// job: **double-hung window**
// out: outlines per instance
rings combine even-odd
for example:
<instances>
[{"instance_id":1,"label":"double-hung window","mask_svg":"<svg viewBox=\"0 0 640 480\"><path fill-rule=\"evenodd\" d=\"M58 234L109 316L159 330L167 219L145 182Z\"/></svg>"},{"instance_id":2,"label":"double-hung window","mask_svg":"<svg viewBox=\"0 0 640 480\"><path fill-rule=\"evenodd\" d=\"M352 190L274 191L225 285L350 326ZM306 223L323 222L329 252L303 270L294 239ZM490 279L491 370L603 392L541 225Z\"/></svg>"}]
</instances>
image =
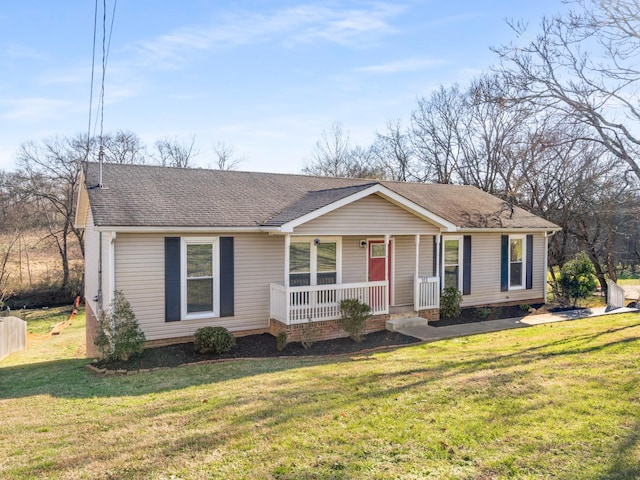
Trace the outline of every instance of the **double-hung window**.
<instances>
[{"instance_id":1,"label":"double-hung window","mask_svg":"<svg viewBox=\"0 0 640 480\"><path fill-rule=\"evenodd\" d=\"M200 318L218 316L219 308L219 298L216 294L219 279L218 242L217 237L182 237L182 268L183 272L182 279L182 318Z\"/></svg>"},{"instance_id":2,"label":"double-hung window","mask_svg":"<svg viewBox=\"0 0 640 480\"><path fill-rule=\"evenodd\" d=\"M318 241L314 241L314 239L296 239L291 239L289 251L289 285L293 287L299 286L336 284L339 280L340 244L339 239L322 239Z\"/></svg>"},{"instance_id":3,"label":"double-hung window","mask_svg":"<svg viewBox=\"0 0 640 480\"><path fill-rule=\"evenodd\" d=\"M444 288L452 287L462 291L461 274L462 258L461 241L461 237L456 237L454 238L444 238L443 276L444 278Z\"/></svg>"},{"instance_id":4,"label":"double-hung window","mask_svg":"<svg viewBox=\"0 0 640 480\"><path fill-rule=\"evenodd\" d=\"M524 288L525 284L525 269L524 260L526 256L525 236L521 235L516 236L512 235L509 238L509 288L512 289Z\"/></svg>"},{"instance_id":5,"label":"double-hung window","mask_svg":"<svg viewBox=\"0 0 640 480\"><path fill-rule=\"evenodd\" d=\"M531 234L520 234L516 235L501 235L501 242L500 290L504 292L509 290L530 289L534 288L533 281L534 255L534 236Z\"/></svg>"}]
</instances>

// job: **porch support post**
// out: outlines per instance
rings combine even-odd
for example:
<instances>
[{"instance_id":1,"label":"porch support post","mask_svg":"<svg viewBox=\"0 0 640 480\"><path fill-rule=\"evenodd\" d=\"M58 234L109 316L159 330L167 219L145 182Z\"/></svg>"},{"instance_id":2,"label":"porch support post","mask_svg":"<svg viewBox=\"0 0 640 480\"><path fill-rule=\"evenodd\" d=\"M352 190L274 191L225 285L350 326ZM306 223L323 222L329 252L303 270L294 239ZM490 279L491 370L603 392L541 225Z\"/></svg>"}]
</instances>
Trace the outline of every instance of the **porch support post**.
<instances>
[{"instance_id":1,"label":"porch support post","mask_svg":"<svg viewBox=\"0 0 640 480\"><path fill-rule=\"evenodd\" d=\"M415 253L415 264L414 287L414 310L418 312L419 304L419 281L420 283L419 274L419 267L420 263L419 262L420 258L419 254L420 250L420 234L415 234L415 244L416 248Z\"/></svg>"},{"instance_id":2,"label":"porch support post","mask_svg":"<svg viewBox=\"0 0 640 480\"><path fill-rule=\"evenodd\" d=\"M290 260L290 235L285 233L285 238L284 245L285 243L284 262L284 281L283 283L285 287L289 287L289 282Z\"/></svg>"},{"instance_id":3,"label":"porch support post","mask_svg":"<svg viewBox=\"0 0 640 480\"><path fill-rule=\"evenodd\" d=\"M387 291L387 296L386 300L387 302L387 306L389 306L391 302L391 294L389 278L389 249L390 235L386 233L384 238L385 252L385 278L387 286L386 285Z\"/></svg>"},{"instance_id":4,"label":"porch support post","mask_svg":"<svg viewBox=\"0 0 640 480\"><path fill-rule=\"evenodd\" d=\"M436 275L439 279L441 276L441 260L440 258L442 249L441 248L441 242L442 236L437 234L436 239L436 267L437 265L436 271Z\"/></svg>"},{"instance_id":5,"label":"porch support post","mask_svg":"<svg viewBox=\"0 0 640 480\"><path fill-rule=\"evenodd\" d=\"M283 283L285 287L285 309L286 325L290 325L290 295L289 290L290 282L289 278L290 264L290 235L285 233L285 238L284 245L285 243L284 262L284 281Z\"/></svg>"}]
</instances>

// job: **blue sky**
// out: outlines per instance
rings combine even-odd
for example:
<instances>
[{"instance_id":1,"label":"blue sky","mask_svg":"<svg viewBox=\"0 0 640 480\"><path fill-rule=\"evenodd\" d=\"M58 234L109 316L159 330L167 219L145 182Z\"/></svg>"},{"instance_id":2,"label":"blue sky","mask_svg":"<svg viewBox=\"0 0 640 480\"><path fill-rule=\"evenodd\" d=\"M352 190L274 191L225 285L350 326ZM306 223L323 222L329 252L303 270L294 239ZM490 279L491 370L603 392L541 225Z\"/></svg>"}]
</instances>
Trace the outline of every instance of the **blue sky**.
<instances>
[{"instance_id":1,"label":"blue sky","mask_svg":"<svg viewBox=\"0 0 640 480\"><path fill-rule=\"evenodd\" d=\"M354 144L370 144L377 130L382 132L390 119L407 121L418 97L428 96L438 85L464 84L497 60L489 48L515 39L504 19L511 18L528 20L533 38L542 15L551 15L565 8L560 0L338 1L314 2L273 1L153 0L121 0L117 2L105 84L104 131L129 130L138 134L149 146L162 136L188 141L193 135L201 152L194 162L201 167L213 164L213 144L223 141L244 159L239 168L245 170L299 173L323 130L329 130L333 122L341 122ZM3 3L0 14L0 169L13 170L15 154L23 141L88 132L94 1L23 0ZM109 18L115 0L106 0Z\"/></svg>"}]
</instances>

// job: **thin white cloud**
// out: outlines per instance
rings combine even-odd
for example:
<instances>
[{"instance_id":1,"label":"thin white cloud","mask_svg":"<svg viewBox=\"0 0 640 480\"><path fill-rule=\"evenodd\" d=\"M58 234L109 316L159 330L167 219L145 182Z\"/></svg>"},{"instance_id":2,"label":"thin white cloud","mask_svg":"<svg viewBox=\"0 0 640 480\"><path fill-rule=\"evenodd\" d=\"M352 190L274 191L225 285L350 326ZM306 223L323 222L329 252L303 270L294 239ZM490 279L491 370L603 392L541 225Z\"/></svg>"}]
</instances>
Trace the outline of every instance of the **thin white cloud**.
<instances>
[{"instance_id":1,"label":"thin white cloud","mask_svg":"<svg viewBox=\"0 0 640 480\"><path fill-rule=\"evenodd\" d=\"M268 42L279 42L290 47L302 43L308 43L320 40L357 48L365 46L383 34L387 34L397 31L391 24L391 19L404 11L404 7L391 3L376 3L367 8L345 8L311 5L303 5L268 13L238 12L223 17L207 26L183 28L149 41L141 43L138 47L141 53L150 61L167 68L178 65L195 52Z\"/></svg>"},{"instance_id":2,"label":"thin white cloud","mask_svg":"<svg viewBox=\"0 0 640 480\"><path fill-rule=\"evenodd\" d=\"M409 58L411 59L406 59L389 62L381 64L357 68L355 69L357 72L361 72L375 74L390 74L419 71L441 67L449 63L445 60L441 59L431 59Z\"/></svg>"},{"instance_id":3,"label":"thin white cloud","mask_svg":"<svg viewBox=\"0 0 640 480\"><path fill-rule=\"evenodd\" d=\"M14 59L23 60L43 60L47 57L34 48L19 44L15 44L11 43L4 46L3 51L3 56Z\"/></svg>"},{"instance_id":4,"label":"thin white cloud","mask_svg":"<svg viewBox=\"0 0 640 480\"><path fill-rule=\"evenodd\" d=\"M35 121L52 118L58 116L60 112L68 109L70 105L69 102L44 98L30 97L31 98L14 99L4 102L8 107L8 109L0 113L0 118L7 120L28 121Z\"/></svg>"},{"instance_id":5,"label":"thin white cloud","mask_svg":"<svg viewBox=\"0 0 640 480\"><path fill-rule=\"evenodd\" d=\"M433 19L427 22L426 26L427 28L442 27L454 25L460 23L466 22L477 18L482 17L482 14L477 12L467 12L467 13L455 15L441 17Z\"/></svg>"},{"instance_id":6,"label":"thin white cloud","mask_svg":"<svg viewBox=\"0 0 640 480\"><path fill-rule=\"evenodd\" d=\"M87 80L90 76L89 69L86 67L79 68L81 67L71 68L62 71L58 70L45 72L40 78L39 83L43 85L68 85L73 86L86 84Z\"/></svg>"}]
</instances>

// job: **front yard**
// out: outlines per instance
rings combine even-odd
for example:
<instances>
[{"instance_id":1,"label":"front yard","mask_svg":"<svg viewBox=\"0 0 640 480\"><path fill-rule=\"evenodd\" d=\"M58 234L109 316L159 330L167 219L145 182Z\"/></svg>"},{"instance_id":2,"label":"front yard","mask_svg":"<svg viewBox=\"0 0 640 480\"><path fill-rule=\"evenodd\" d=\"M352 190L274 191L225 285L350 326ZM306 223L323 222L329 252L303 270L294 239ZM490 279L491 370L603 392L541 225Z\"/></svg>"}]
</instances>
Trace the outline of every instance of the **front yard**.
<instances>
[{"instance_id":1,"label":"front yard","mask_svg":"<svg viewBox=\"0 0 640 480\"><path fill-rule=\"evenodd\" d=\"M540 479L636 479L640 471L640 314L624 314L559 323L401 348L393 351L337 357L246 360L123 376L94 376L83 368L88 361L78 358L84 337L83 316L60 334L0 362L0 452L0 478L183 479Z\"/></svg>"}]
</instances>

